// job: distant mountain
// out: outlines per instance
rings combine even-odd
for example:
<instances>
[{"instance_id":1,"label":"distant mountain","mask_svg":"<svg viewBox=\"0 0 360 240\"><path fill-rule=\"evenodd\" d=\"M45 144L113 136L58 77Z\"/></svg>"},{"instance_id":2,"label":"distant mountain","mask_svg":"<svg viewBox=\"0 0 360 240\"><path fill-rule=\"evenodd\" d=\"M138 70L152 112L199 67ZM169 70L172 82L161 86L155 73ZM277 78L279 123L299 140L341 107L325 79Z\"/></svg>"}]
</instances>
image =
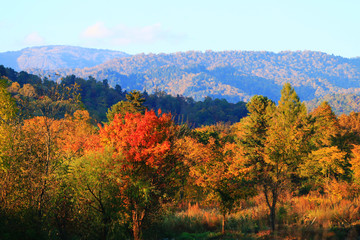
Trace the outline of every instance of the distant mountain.
<instances>
[{"instance_id":1,"label":"distant mountain","mask_svg":"<svg viewBox=\"0 0 360 240\"><path fill-rule=\"evenodd\" d=\"M32 69L53 70L63 68L79 68L92 67L103 63L109 60L116 58L128 57L129 55L123 52L117 51L94 49L70 46L44 46L40 47L34 47L28 48L18 51L12 51L0 53L0 64L14 69L18 71L21 70Z\"/></svg>"},{"instance_id":2,"label":"distant mountain","mask_svg":"<svg viewBox=\"0 0 360 240\"><path fill-rule=\"evenodd\" d=\"M285 82L290 82L303 100L309 100L329 94L360 93L360 58L345 58L320 52L308 51L288 51L279 53L246 51L198 52L191 51L168 54L140 54L124 58L114 59L107 62L90 68L74 69L60 69L53 71L46 71L36 70L31 72L37 74L60 74L61 76L74 75L84 78L91 76L100 81L107 79L111 86L119 85L124 89L132 89L145 90L152 92L163 90L168 93L174 95L178 94L192 97L196 100L201 100L208 96L215 98L224 98L231 102L246 101L255 94L264 95L276 101L280 98L280 90Z\"/></svg>"}]
</instances>

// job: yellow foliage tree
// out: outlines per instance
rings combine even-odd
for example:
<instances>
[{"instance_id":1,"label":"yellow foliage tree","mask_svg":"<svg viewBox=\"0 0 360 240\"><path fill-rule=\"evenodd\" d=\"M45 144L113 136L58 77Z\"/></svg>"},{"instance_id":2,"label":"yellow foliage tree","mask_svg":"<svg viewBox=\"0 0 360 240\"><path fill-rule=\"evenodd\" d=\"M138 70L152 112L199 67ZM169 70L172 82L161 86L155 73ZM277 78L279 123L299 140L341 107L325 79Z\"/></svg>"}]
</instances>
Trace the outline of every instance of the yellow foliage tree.
<instances>
[{"instance_id":1,"label":"yellow foliage tree","mask_svg":"<svg viewBox=\"0 0 360 240\"><path fill-rule=\"evenodd\" d=\"M317 183L324 184L328 184L331 178L335 178L345 173L343 166L346 163L345 160L346 153L341 151L338 147L334 146L329 147L324 147L317 150L311 152L308 157L306 161L300 166L300 170L301 176L308 177L313 180Z\"/></svg>"},{"instance_id":2,"label":"yellow foliage tree","mask_svg":"<svg viewBox=\"0 0 360 240\"><path fill-rule=\"evenodd\" d=\"M350 160L351 168L353 175L353 180L355 183L360 185L360 145L354 145L354 147L352 150L352 157Z\"/></svg>"}]
</instances>

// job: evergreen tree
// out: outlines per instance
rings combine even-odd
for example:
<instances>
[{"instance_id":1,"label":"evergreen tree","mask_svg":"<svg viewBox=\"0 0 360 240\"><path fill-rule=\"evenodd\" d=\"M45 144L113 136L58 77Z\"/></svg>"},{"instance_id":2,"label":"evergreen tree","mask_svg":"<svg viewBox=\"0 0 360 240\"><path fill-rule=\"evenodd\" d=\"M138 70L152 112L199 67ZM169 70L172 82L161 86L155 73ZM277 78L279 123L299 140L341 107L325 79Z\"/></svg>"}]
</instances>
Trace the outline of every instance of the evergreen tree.
<instances>
[{"instance_id":1,"label":"evergreen tree","mask_svg":"<svg viewBox=\"0 0 360 240\"><path fill-rule=\"evenodd\" d=\"M270 216L271 228L275 231L276 207L279 197L285 188L289 188L290 183L296 183L298 176L297 169L303 158L307 153L308 148L307 145L309 139L310 133L308 126L307 110L304 104L300 102L299 97L289 83L285 83L281 92L281 98L276 108L273 112L271 117L265 145L265 160L267 168L268 177L267 182L264 186L264 192L267 204L270 210Z\"/></svg>"},{"instance_id":2,"label":"evergreen tree","mask_svg":"<svg viewBox=\"0 0 360 240\"><path fill-rule=\"evenodd\" d=\"M334 143L335 137L339 134L340 126L337 118L331 107L328 102L324 101L316 108L311 112L311 115L314 119L314 130L313 143L315 148L330 146Z\"/></svg>"},{"instance_id":3,"label":"evergreen tree","mask_svg":"<svg viewBox=\"0 0 360 240\"><path fill-rule=\"evenodd\" d=\"M256 174L254 176L258 183L262 184L267 182L266 178L267 176L266 172L265 153L265 146L268 128L271 115L270 113L274 110L275 105L271 100L263 96L255 95L250 101L247 105L249 115L240 122L243 124L242 135L240 141L240 145L243 147L245 155L249 161L251 165L256 168L252 171Z\"/></svg>"},{"instance_id":4,"label":"evergreen tree","mask_svg":"<svg viewBox=\"0 0 360 240\"><path fill-rule=\"evenodd\" d=\"M276 162L281 159L290 169L294 174L298 165L301 161L301 158L308 149L306 142L308 140L310 132L309 121L306 108L304 104L300 102L300 100L293 87L289 83L285 83L281 92L281 98L276 108L271 117L270 126L268 133L268 137L266 145L268 155L271 160Z\"/></svg>"},{"instance_id":5,"label":"evergreen tree","mask_svg":"<svg viewBox=\"0 0 360 240\"><path fill-rule=\"evenodd\" d=\"M243 147L246 156L250 162L254 169L254 176L264 193L267 205L270 211L270 218L271 228L275 231L276 207L280 196L284 189L292 182L296 182L297 178L297 169L298 165L306 154L308 149L307 142L311 133L309 126L309 121L305 105L301 103L298 96L293 88L288 83L283 86L280 100L277 107L266 97L258 96L254 96L248 104L249 116L242 121L242 129L243 131L240 142Z\"/></svg>"},{"instance_id":6,"label":"evergreen tree","mask_svg":"<svg viewBox=\"0 0 360 240\"><path fill-rule=\"evenodd\" d=\"M108 111L106 115L109 122L111 122L116 114L120 114L124 117L127 113L139 113L143 114L145 112L146 108L147 107L144 107L145 98L143 98L143 96L140 91L134 90L127 94L126 97L127 101L121 101L112 106Z\"/></svg>"}]
</instances>

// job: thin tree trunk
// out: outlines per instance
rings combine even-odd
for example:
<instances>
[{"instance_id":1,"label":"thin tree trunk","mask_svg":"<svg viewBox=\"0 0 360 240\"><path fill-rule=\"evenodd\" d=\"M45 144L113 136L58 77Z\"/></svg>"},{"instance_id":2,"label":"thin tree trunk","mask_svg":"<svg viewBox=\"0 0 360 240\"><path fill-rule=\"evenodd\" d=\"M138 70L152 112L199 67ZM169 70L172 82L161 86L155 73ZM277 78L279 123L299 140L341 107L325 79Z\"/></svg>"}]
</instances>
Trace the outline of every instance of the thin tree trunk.
<instances>
[{"instance_id":1,"label":"thin tree trunk","mask_svg":"<svg viewBox=\"0 0 360 240\"><path fill-rule=\"evenodd\" d=\"M278 194L277 191L277 187L273 187L273 188L271 191L272 195L270 200L269 194L270 194L267 186L265 184L264 186L264 193L267 205L268 205L270 212L270 224L272 231L276 231L275 230L276 223L275 225L276 219L276 207Z\"/></svg>"},{"instance_id":2,"label":"thin tree trunk","mask_svg":"<svg viewBox=\"0 0 360 240\"><path fill-rule=\"evenodd\" d=\"M137 205L135 203L135 210L132 211L133 225L133 232L134 240L141 240L142 238L141 224L143 219L145 215L145 210L142 210L138 209Z\"/></svg>"},{"instance_id":3,"label":"thin tree trunk","mask_svg":"<svg viewBox=\"0 0 360 240\"><path fill-rule=\"evenodd\" d=\"M276 214L276 210L275 206L272 206L270 209L270 220L271 228L274 233L275 230L275 224Z\"/></svg>"},{"instance_id":4,"label":"thin tree trunk","mask_svg":"<svg viewBox=\"0 0 360 240\"><path fill-rule=\"evenodd\" d=\"M226 213L223 213L222 224L222 233L224 236L225 232L225 225Z\"/></svg>"},{"instance_id":5,"label":"thin tree trunk","mask_svg":"<svg viewBox=\"0 0 360 240\"><path fill-rule=\"evenodd\" d=\"M111 221L110 217L108 216L107 211L103 203L102 198L102 192L100 189L97 196L93 190L92 190L88 184L87 185L87 189L97 202L99 206L100 207L94 207L94 209L102 214L102 221L103 225L102 230L102 235L101 239L107 240L107 237L109 229L109 225Z\"/></svg>"},{"instance_id":6,"label":"thin tree trunk","mask_svg":"<svg viewBox=\"0 0 360 240\"><path fill-rule=\"evenodd\" d=\"M52 145L51 137L50 122L49 124L47 119L45 123L46 131L46 153L45 170L44 174L45 178L45 180L43 180L42 187L38 202L38 216L41 218L43 214L43 204L47 186L47 178L49 174L49 168L51 156L51 143Z\"/></svg>"},{"instance_id":7,"label":"thin tree trunk","mask_svg":"<svg viewBox=\"0 0 360 240\"><path fill-rule=\"evenodd\" d=\"M103 222L102 235L102 239L106 240L108 235L109 230L110 218L106 216L105 217L104 216L102 220Z\"/></svg>"}]
</instances>

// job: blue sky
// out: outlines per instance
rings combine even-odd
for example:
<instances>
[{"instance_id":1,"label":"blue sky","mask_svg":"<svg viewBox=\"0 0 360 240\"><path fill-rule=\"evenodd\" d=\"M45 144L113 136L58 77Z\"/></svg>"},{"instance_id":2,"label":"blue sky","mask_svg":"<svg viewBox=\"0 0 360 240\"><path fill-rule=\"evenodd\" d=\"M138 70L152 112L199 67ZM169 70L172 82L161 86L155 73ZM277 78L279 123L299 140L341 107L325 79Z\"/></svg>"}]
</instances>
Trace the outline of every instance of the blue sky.
<instances>
[{"instance_id":1,"label":"blue sky","mask_svg":"<svg viewBox=\"0 0 360 240\"><path fill-rule=\"evenodd\" d=\"M0 48L0 52L19 50L25 47L47 45L69 45L117 50L132 54L143 53L167 53L194 50L204 51L239 50L265 51L308 50L320 51L345 57L360 57L360 1L354 0L226 0L219 1L187 0L176 1L164 0L60 0L17 0L15 1L5 1L1 4L0 27L2 34Z\"/></svg>"}]
</instances>

